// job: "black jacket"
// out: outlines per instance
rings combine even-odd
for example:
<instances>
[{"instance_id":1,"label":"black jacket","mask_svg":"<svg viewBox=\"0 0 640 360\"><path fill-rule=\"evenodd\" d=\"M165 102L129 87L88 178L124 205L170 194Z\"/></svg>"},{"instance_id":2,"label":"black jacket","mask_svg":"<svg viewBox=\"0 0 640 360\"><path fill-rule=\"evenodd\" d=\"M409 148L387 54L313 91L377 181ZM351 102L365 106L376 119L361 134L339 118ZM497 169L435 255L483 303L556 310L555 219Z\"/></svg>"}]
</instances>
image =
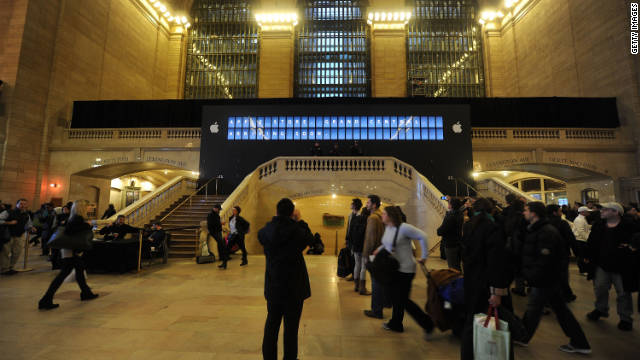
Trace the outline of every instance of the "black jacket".
<instances>
[{"instance_id":1,"label":"black jacket","mask_svg":"<svg viewBox=\"0 0 640 360\"><path fill-rule=\"evenodd\" d=\"M248 221L242 217L238 215L237 217L235 226L238 233L239 234L243 236L247 234L249 230L250 225ZM229 219L230 224L231 220L235 217L231 216Z\"/></svg>"},{"instance_id":2,"label":"black jacket","mask_svg":"<svg viewBox=\"0 0 640 360\"><path fill-rule=\"evenodd\" d=\"M367 222L368 216L361 214L352 217L349 223L349 227L346 239L347 245L348 248L357 253L362 253L363 249Z\"/></svg>"},{"instance_id":3,"label":"black jacket","mask_svg":"<svg viewBox=\"0 0 640 360\"><path fill-rule=\"evenodd\" d=\"M570 225L560 217L556 216L550 216L548 219L549 223L555 227L559 232L563 240L563 254L562 252L563 261L568 262L571 254L571 250L574 246L576 239Z\"/></svg>"},{"instance_id":4,"label":"black jacket","mask_svg":"<svg viewBox=\"0 0 640 360\"><path fill-rule=\"evenodd\" d=\"M219 214L220 213L217 213L212 210L208 215L207 218L207 227L210 235L214 237L214 238L220 234L221 234L222 230L221 220ZM216 241L220 241L222 239L215 239Z\"/></svg>"},{"instance_id":5,"label":"black jacket","mask_svg":"<svg viewBox=\"0 0 640 360\"><path fill-rule=\"evenodd\" d=\"M266 258L265 285L264 295L267 301L278 303L298 303L311 296L309 280L305 261L302 253L305 248L314 242L313 235L304 221L296 222L289 218L277 216L258 232L258 240L263 245Z\"/></svg>"},{"instance_id":6,"label":"black jacket","mask_svg":"<svg viewBox=\"0 0 640 360\"><path fill-rule=\"evenodd\" d=\"M586 257L590 262L608 272L622 273L625 278L625 273L630 271L631 265L629 259L629 253L627 248L620 246L624 244L630 244L634 235L639 232L634 223L623 218L617 227L611 229L613 242L605 242L605 234L607 230L607 225L606 221L601 221L594 223L587 241L587 248Z\"/></svg>"},{"instance_id":7,"label":"black jacket","mask_svg":"<svg viewBox=\"0 0 640 360\"><path fill-rule=\"evenodd\" d=\"M19 237L23 235L26 230L25 228L28 223L30 219L29 212L23 211L17 208L13 208L15 209L10 210L8 219L5 221L10 221L17 220L17 224L10 225L10 233L12 237Z\"/></svg>"},{"instance_id":8,"label":"black jacket","mask_svg":"<svg viewBox=\"0 0 640 360\"><path fill-rule=\"evenodd\" d=\"M102 214L104 215L100 218L103 219L107 219L116 214L116 212L115 208L109 208Z\"/></svg>"},{"instance_id":9,"label":"black jacket","mask_svg":"<svg viewBox=\"0 0 640 360\"><path fill-rule=\"evenodd\" d=\"M533 224L528 226L524 238L522 253L522 273L524 277L532 287L545 288L550 288L556 285L560 281L559 277L564 249L564 241L558 230L545 219L540 220Z\"/></svg>"},{"instance_id":10,"label":"black jacket","mask_svg":"<svg viewBox=\"0 0 640 360\"><path fill-rule=\"evenodd\" d=\"M124 239L125 235L129 233L137 233L140 229L131 226L127 224L117 225L119 224L113 224L103 228L98 232L102 235L108 235L104 237L107 238L112 234L116 233L119 235L113 239L115 240L120 240Z\"/></svg>"},{"instance_id":11,"label":"black jacket","mask_svg":"<svg viewBox=\"0 0 640 360\"><path fill-rule=\"evenodd\" d=\"M87 223L85 219L81 216L76 216L68 220L65 226L64 233L71 236L84 231L91 230L92 226Z\"/></svg>"},{"instance_id":12,"label":"black jacket","mask_svg":"<svg viewBox=\"0 0 640 360\"><path fill-rule=\"evenodd\" d=\"M446 248L455 248L459 246L462 238L463 217L462 213L458 210L452 210L447 212L440 227L437 230L437 235L441 236L444 244Z\"/></svg>"},{"instance_id":13,"label":"black jacket","mask_svg":"<svg viewBox=\"0 0 640 360\"><path fill-rule=\"evenodd\" d=\"M465 223L463 227L462 250L462 257L464 269L465 281L465 297L467 297L467 291L470 299L476 296L483 296L487 295L490 287L503 289L508 287L511 281L512 274L507 270L508 260L505 251L505 238L501 227L489 218L479 218L477 223L474 228L474 220Z\"/></svg>"}]
</instances>

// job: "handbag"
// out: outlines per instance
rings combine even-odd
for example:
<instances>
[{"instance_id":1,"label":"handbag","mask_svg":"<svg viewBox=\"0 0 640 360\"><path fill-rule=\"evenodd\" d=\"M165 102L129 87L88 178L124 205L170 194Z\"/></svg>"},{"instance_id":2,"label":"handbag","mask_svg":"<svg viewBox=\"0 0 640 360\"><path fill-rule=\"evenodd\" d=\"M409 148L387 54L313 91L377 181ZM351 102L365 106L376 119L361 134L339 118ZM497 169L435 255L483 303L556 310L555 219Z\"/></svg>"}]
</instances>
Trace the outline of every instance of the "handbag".
<instances>
[{"instance_id":1,"label":"handbag","mask_svg":"<svg viewBox=\"0 0 640 360\"><path fill-rule=\"evenodd\" d=\"M354 259L352 254L346 247L340 250L338 258L337 275L339 277L344 278L348 276L353 273L354 267Z\"/></svg>"},{"instance_id":2,"label":"handbag","mask_svg":"<svg viewBox=\"0 0 640 360\"><path fill-rule=\"evenodd\" d=\"M499 319L497 308L490 306L486 314L478 314L474 315L473 330L473 338L474 360L505 360L509 359L510 349L510 335L508 323Z\"/></svg>"},{"instance_id":3,"label":"handbag","mask_svg":"<svg viewBox=\"0 0 640 360\"><path fill-rule=\"evenodd\" d=\"M65 227L59 227L57 231L53 234L47 244L48 248L59 249L84 250L90 250L93 245L93 232L89 229L71 235L65 234Z\"/></svg>"},{"instance_id":4,"label":"handbag","mask_svg":"<svg viewBox=\"0 0 640 360\"><path fill-rule=\"evenodd\" d=\"M373 262L367 263L367 268L371 273L372 277L383 285L389 285L392 281L393 274L399 269L399 263L393 254L396 244L400 226L397 227L392 246L392 252L388 252L384 247L375 255Z\"/></svg>"}]
</instances>

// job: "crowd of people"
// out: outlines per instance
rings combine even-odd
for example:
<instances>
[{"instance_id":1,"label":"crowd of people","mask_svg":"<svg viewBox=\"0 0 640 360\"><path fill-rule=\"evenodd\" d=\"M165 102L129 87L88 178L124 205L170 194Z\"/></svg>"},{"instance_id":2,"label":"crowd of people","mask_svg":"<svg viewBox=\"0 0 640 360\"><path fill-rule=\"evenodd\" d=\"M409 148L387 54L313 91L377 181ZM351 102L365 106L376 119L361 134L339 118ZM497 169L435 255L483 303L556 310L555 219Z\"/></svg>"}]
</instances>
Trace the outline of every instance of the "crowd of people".
<instances>
[{"instance_id":1,"label":"crowd of people","mask_svg":"<svg viewBox=\"0 0 640 360\"><path fill-rule=\"evenodd\" d=\"M640 217L635 204L625 207L615 202L578 204L572 207L544 204L507 194L505 207L490 198L466 198L446 197L448 210L437 232L442 239L442 254L449 268L464 275L464 323L461 330L461 359L473 359L473 320L475 314L485 312L488 306L497 307L514 329L521 327L524 331L513 334L512 343L526 347L531 342L543 315L551 309L569 342L559 349L571 353L590 354L591 347L585 333L567 304L577 299L569 283L569 268L571 253L575 256L580 273L594 282L594 309L585 315L588 320L595 321L609 316L609 290L613 286L617 294L618 328L622 331L632 331L633 306L631 294L640 290ZM433 318L409 298L417 266L424 266L428 254L426 233L409 223L401 208L393 205L382 207L379 195L368 195L366 205L358 198L351 201L345 241L355 260L351 279L358 294L371 297L371 308L364 311L364 316L383 320L383 308L392 308L391 318L381 325L387 331L404 332L403 320L405 311L420 325L427 338L435 328ZM276 359L279 326L284 319L284 358L296 359L297 353L297 333L304 300L311 295L303 251L317 241L291 200L285 198L278 202L275 217L257 233L266 256L265 291L268 312L262 345L264 359ZM20 199L14 208L3 205L0 211L1 266L3 275L13 275L24 245L25 231L34 234L42 243L43 254L52 255L52 249L46 249L47 240L63 225L66 237L90 230L95 223L87 220L87 202L80 200L56 210L48 203L35 213L29 212L26 199ZM229 258L229 243L235 243L242 252L241 267L248 264L244 239L251 225L240 216L241 208L235 205L227 222L220 219L220 205L215 205L207 220L208 232L217 243L221 269L226 269ZM59 307L53 301L54 294L66 277L74 270L81 293L81 301L98 297L86 283L81 250L59 249L59 272L37 305L41 310ZM367 289L367 270L381 252L392 253L398 264L388 280L371 276L371 293ZM118 217L114 223L103 228L100 233L115 240L141 230L125 224L123 217ZM154 224L144 236L147 251L160 244L165 234L161 224ZM511 295L528 296L526 308L521 318L515 315ZM417 260L413 240L420 244L420 255ZM223 226L228 224L228 238L222 238Z\"/></svg>"}]
</instances>

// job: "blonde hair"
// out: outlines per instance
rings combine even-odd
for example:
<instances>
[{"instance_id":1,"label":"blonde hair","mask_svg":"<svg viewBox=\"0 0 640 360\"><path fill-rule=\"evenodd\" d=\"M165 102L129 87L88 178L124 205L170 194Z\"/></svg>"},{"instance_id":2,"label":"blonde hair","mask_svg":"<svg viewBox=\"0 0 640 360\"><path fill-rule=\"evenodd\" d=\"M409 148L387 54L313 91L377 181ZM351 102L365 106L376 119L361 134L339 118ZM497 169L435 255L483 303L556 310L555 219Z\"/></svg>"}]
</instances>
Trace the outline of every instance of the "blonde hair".
<instances>
[{"instance_id":1,"label":"blonde hair","mask_svg":"<svg viewBox=\"0 0 640 360\"><path fill-rule=\"evenodd\" d=\"M75 217L76 216L80 216L84 219L86 220L87 218L87 206L89 202L86 200L76 200L73 204L73 205L70 211L70 215L69 219L71 219Z\"/></svg>"}]
</instances>

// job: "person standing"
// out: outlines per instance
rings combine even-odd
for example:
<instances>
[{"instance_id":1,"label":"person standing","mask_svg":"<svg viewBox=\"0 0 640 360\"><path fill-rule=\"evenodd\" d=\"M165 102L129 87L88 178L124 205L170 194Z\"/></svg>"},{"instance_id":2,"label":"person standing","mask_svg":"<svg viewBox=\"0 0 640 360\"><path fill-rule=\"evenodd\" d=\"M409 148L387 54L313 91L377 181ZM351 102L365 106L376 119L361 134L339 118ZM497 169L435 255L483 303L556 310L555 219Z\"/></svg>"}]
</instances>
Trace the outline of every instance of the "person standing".
<instances>
[{"instance_id":1,"label":"person standing","mask_svg":"<svg viewBox=\"0 0 640 360\"><path fill-rule=\"evenodd\" d=\"M491 204L486 198L479 198L472 204L472 218L463 226L462 251L465 278L464 285L464 294L466 313L461 342L461 359L473 359L473 323L474 315L478 313L484 313L490 305L497 307L503 303L502 297L508 296L508 287L511 281L512 272L508 271L508 261L505 249L505 239L503 231L490 213L492 208Z\"/></svg>"},{"instance_id":2,"label":"person standing","mask_svg":"<svg viewBox=\"0 0 640 360\"><path fill-rule=\"evenodd\" d=\"M347 242L348 246L351 250L354 257L354 264L353 277L355 285L354 289L355 293L360 291L361 280L365 280L366 284L366 259L364 259L362 252L363 252L364 240L366 229L366 224L368 216L368 212L366 208L362 208L362 203L360 199L356 198L352 202L351 207L352 213L349 219L349 228L347 236ZM360 214L357 213L360 209Z\"/></svg>"},{"instance_id":3,"label":"person standing","mask_svg":"<svg viewBox=\"0 0 640 360\"><path fill-rule=\"evenodd\" d=\"M267 317L265 325L262 347L263 359L268 360L277 360L277 351L278 335L281 323L284 318L284 360L297 360L298 344L298 329L304 300L311 296L309 278L303 254L304 249L313 243L313 236L307 225L301 219L300 212L295 210L293 202L287 198L282 198L277 205L277 215L258 232L258 240L263 247L266 259L264 296L267 302Z\"/></svg>"},{"instance_id":4,"label":"person standing","mask_svg":"<svg viewBox=\"0 0 640 360\"><path fill-rule=\"evenodd\" d=\"M384 233L384 225L382 222L382 213L380 209L381 201L378 195L369 195L367 200L366 207L370 214L367 219L367 223L365 231L365 237L363 249L363 257L367 263L370 256L380 246L382 237ZM371 293L366 290L366 279L360 279L360 295L371 295ZM372 308L373 306L373 300L372 298ZM373 281L372 283L372 290L373 288ZM381 296L382 292L379 293Z\"/></svg>"},{"instance_id":5,"label":"person standing","mask_svg":"<svg viewBox=\"0 0 640 360\"><path fill-rule=\"evenodd\" d=\"M413 252L412 242L414 238L420 241L421 257L418 261L422 264L426 263L427 249L426 243L427 239L426 234L421 230L403 221L403 214L398 206L387 206L382 212L382 221L385 226L385 230L380 245L373 253L377 254L383 248L390 253L393 253L399 264L399 268L392 276L390 288L393 309L391 319L382 325L385 330L397 332L403 332L403 321L405 309L409 314L424 330L428 334L433 331L434 324L430 316L423 312L419 306L409 298L413 279L416 271L416 262Z\"/></svg>"},{"instance_id":6,"label":"person standing","mask_svg":"<svg viewBox=\"0 0 640 360\"><path fill-rule=\"evenodd\" d=\"M117 212L115 208L114 204L109 204L108 207L108 209L104 212L102 217L101 218L102 220L107 219L116 214Z\"/></svg>"},{"instance_id":7,"label":"person standing","mask_svg":"<svg viewBox=\"0 0 640 360\"><path fill-rule=\"evenodd\" d=\"M20 256L25 245L25 232L30 229L35 232L35 229L32 225L31 218L27 210L27 200L22 198L17 201L15 208L9 211L9 215L4 225L11 225L9 229L11 238L11 240L4 244L0 257L0 273L4 275L15 275L17 272L14 268Z\"/></svg>"},{"instance_id":8,"label":"person standing","mask_svg":"<svg viewBox=\"0 0 640 360\"><path fill-rule=\"evenodd\" d=\"M81 290L81 301L91 300L97 298L98 294L93 293L87 283L84 275L85 267L81 258L82 252L70 249L61 249L61 270L51 283L45 294L40 300L37 307L42 310L51 310L60 306L53 303L53 298L55 293L72 270L75 270L76 281ZM65 235L70 236L82 236L82 232L91 231L92 226L86 221L87 215L87 206L88 202L85 200L77 200L71 209L71 214L64 231Z\"/></svg>"},{"instance_id":9,"label":"person standing","mask_svg":"<svg viewBox=\"0 0 640 360\"><path fill-rule=\"evenodd\" d=\"M245 244L245 236L249 230L249 224L244 218L239 215L241 211L241 207L236 205L232 209L232 215L229 220L229 244L237 242L240 249L242 253L242 261L240 266L244 266L248 264L247 256L247 252Z\"/></svg>"},{"instance_id":10,"label":"person standing","mask_svg":"<svg viewBox=\"0 0 640 360\"><path fill-rule=\"evenodd\" d=\"M228 260L227 247L222 236L222 226L220 216L219 214L222 207L218 204L214 204L212 211L208 214L207 221L207 226L209 234L213 237L217 244L218 254L221 263L218 267L226 270Z\"/></svg>"},{"instance_id":11,"label":"person standing","mask_svg":"<svg viewBox=\"0 0 640 360\"><path fill-rule=\"evenodd\" d=\"M632 331L632 316L633 310L631 293L626 291L623 283L626 277L632 277L637 276L624 261L627 259L625 247L630 244L633 236L638 230L633 223L622 218L624 211L620 204L613 202L602 204L601 217L604 221L594 223L587 242L587 253L585 261L595 266L594 289L596 299L595 304L595 309L586 316L590 321L597 321L602 317L609 317L609 290L613 284L617 294L617 311L620 318L618 328L623 331Z\"/></svg>"},{"instance_id":12,"label":"person standing","mask_svg":"<svg viewBox=\"0 0 640 360\"><path fill-rule=\"evenodd\" d=\"M447 197L448 203L448 210L441 225L437 230L437 235L441 236L444 244L447 263L449 268L461 270L460 261L461 263L460 252L460 243L462 236L463 216L459 209L462 207L462 201L458 198Z\"/></svg>"},{"instance_id":13,"label":"person standing","mask_svg":"<svg viewBox=\"0 0 640 360\"><path fill-rule=\"evenodd\" d=\"M367 200L366 207L370 214L367 219L367 223L365 233L364 245L362 255L365 264L370 261L370 257L376 249L380 246L385 227L382 221L382 212L380 209L380 198L376 195L369 195ZM383 309L389 302L390 295L388 290L379 282L372 277L371 282L372 286L371 309L364 311L364 315L369 317L383 319ZM366 290L366 283L361 280L360 295L366 295L370 294Z\"/></svg>"},{"instance_id":14,"label":"person standing","mask_svg":"<svg viewBox=\"0 0 640 360\"><path fill-rule=\"evenodd\" d=\"M580 206L577 211L578 214L573 221L573 232L576 239L574 250L576 254L579 271L582 274L587 272L584 260L587 249L587 242L591 229L591 225L588 224L587 218L591 211L587 206Z\"/></svg>"},{"instance_id":15,"label":"person standing","mask_svg":"<svg viewBox=\"0 0 640 360\"><path fill-rule=\"evenodd\" d=\"M550 304L565 335L570 338L569 344L560 346L559 350L570 353L591 354L591 348L582 329L564 300L562 293L562 279L558 275L562 270L563 245L564 241L556 228L547 221L545 205L541 202L530 202L525 206L524 217L529 224L524 238L522 266L523 274L531 288L525 313L523 319L524 325L529 335L528 339L518 344L528 344L534 335L542 316L545 305Z\"/></svg>"}]
</instances>

